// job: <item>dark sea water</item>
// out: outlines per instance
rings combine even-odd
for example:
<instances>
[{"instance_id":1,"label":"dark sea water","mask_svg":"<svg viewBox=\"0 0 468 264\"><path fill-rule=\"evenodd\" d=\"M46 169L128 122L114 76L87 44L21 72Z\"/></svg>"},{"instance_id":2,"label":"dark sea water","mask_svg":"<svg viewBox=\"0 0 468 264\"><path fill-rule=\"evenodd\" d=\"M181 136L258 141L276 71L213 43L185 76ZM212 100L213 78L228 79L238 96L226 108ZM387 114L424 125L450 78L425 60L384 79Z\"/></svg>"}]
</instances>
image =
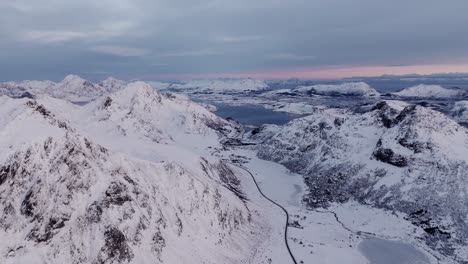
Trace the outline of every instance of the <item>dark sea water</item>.
<instances>
[{"instance_id":1,"label":"dark sea water","mask_svg":"<svg viewBox=\"0 0 468 264\"><path fill-rule=\"evenodd\" d=\"M264 124L268 124L283 125L296 118L301 117L300 115L291 114L282 112L277 112L272 110L266 109L259 105L253 105L249 104L237 106L230 105L224 104L215 104L217 111L213 112L217 115L223 118L231 118L235 120L244 125L248 125L259 126Z\"/></svg>"},{"instance_id":2,"label":"dark sea water","mask_svg":"<svg viewBox=\"0 0 468 264\"><path fill-rule=\"evenodd\" d=\"M401 80L370 78L371 79L357 80L321 81L306 81L298 83L276 83L270 84L271 90L294 88L300 85L329 84L337 84L352 81L364 81L377 90L382 93L382 97L376 98L369 98L346 96L327 97L327 96L304 97L298 96L279 95L276 97L269 96L266 100L270 100L272 104L282 101L293 102L299 102L311 105L315 105L326 106L336 108L358 108L366 105L370 105L380 100L392 100L393 98L387 94L420 84L435 85L440 85L447 88L457 87L468 90L468 80ZM275 111L265 108L260 104L256 105L247 103L247 99L256 98L265 99L261 93L254 93L250 94L235 95L238 99L236 106L227 102L232 101L232 95L226 95L210 97L210 95L191 95L192 100L214 105L218 108L214 113L223 118L231 118L246 126L259 126L265 124L283 125L298 117L303 117L300 115ZM456 100L438 99L440 100L424 99L405 99L399 98L399 100L404 100L412 104L422 104L447 114ZM228 99L225 104L223 101L224 96Z\"/></svg>"}]
</instances>

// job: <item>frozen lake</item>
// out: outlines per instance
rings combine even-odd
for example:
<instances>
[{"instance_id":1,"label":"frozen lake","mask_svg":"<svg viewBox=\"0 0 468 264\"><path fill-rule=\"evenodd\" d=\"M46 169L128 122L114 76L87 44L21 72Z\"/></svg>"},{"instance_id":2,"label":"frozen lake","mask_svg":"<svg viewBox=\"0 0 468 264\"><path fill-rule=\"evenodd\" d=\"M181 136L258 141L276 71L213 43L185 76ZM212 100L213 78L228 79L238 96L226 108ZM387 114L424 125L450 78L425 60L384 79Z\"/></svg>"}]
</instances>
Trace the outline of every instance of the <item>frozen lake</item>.
<instances>
[{"instance_id":1,"label":"frozen lake","mask_svg":"<svg viewBox=\"0 0 468 264\"><path fill-rule=\"evenodd\" d=\"M369 237L364 240L360 243L358 247L365 257L369 260L371 264L429 264L431 263L425 254L411 244L404 243L399 241L387 240L375 237Z\"/></svg>"}]
</instances>

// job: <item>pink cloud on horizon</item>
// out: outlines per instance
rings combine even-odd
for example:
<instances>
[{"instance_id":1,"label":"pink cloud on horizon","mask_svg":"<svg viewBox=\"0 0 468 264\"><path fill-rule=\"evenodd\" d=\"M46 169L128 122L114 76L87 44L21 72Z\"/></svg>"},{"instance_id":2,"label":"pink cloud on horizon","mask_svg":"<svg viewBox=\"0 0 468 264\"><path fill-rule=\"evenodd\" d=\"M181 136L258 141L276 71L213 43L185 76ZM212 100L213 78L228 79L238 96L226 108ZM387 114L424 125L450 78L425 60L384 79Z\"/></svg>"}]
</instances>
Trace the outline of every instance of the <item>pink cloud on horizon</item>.
<instances>
[{"instance_id":1,"label":"pink cloud on horizon","mask_svg":"<svg viewBox=\"0 0 468 264\"><path fill-rule=\"evenodd\" d=\"M393 66L333 66L311 67L284 69L278 69L263 71L255 71L248 73L223 73L201 74L152 74L143 76L143 78L152 79L150 78L163 79L198 79L221 78L246 78L269 79L286 79L290 78L309 79L335 79L351 77L367 77L380 76L385 74L392 75L419 74L447 73L456 72L461 72L468 73L468 63L466 64L451 64L423 65Z\"/></svg>"}]
</instances>

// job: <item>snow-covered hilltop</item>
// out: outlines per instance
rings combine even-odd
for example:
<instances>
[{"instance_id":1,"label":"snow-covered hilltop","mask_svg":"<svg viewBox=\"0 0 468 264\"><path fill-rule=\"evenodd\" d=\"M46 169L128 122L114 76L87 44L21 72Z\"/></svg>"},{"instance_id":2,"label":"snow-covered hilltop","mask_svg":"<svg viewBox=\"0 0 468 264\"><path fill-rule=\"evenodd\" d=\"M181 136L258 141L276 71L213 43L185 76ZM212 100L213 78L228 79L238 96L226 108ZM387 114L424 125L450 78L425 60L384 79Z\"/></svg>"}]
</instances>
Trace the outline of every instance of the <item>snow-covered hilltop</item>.
<instances>
[{"instance_id":1,"label":"snow-covered hilltop","mask_svg":"<svg viewBox=\"0 0 468 264\"><path fill-rule=\"evenodd\" d=\"M274 90L266 94L269 95L279 95L302 96L304 95L311 96L317 95L322 96L348 96L368 98L375 97L379 97L380 93L366 83L362 82L347 82L349 83L335 84L319 84L307 86L300 86L293 88L287 88Z\"/></svg>"},{"instance_id":2,"label":"snow-covered hilltop","mask_svg":"<svg viewBox=\"0 0 468 264\"><path fill-rule=\"evenodd\" d=\"M268 221L257 212L263 210L246 198L236 174L223 162L207 155L210 149L220 146L218 136L227 133L236 133L236 125L215 116L209 111L184 97L158 93L147 84L136 82L127 85L115 93L103 96L82 107L64 100L42 95L35 99L25 98L15 99L0 95L0 202L0 256L4 263L28 263L41 260L47 263L258 263L257 259L265 259L258 250L269 231ZM91 90L97 88L92 84L88 84L77 78L70 77L65 81L74 87L84 85ZM71 94L84 97L89 94Z\"/></svg>"},{"instance_id":3,"label":"snow-covered hilltop","mask_svg":"<svg viewBox=\"0 0 468 264\"><path fill-rule=\"evenodd\" d=\"M444 88L439 85L427 85L422 84L407 88L393 94L400 97L413 98L425 98L438 99L436 98L443 99L460 99L468 97L468 91L462 89L456 88L449 88L451 89Z\"/></svg>"},{"instance_id":4,"label":"snow-covered hilltop","mask_svg":"<svg viewBox=\"0 0 468 264\"><path fill-rule=\"evenodd\" d=\"M356 112L344 109L329 109L317 108L315 112L309 116L297 119L284 126L267 125L253 131L251 138L262 142L258 147L260 157L281 163L293 171L303 175L310 191L303 200L310 208L327 207L334 202L342 203L350 200L377 207L405 213L408 220L425 231L421 238L431 247L460 261L468 261L466 246L468 242L468 208L466 204L468 184L468 129L460 125L442 113L427 108L398 101L382 101L369 108L363 108Z\"/></svg>"},{"instance_id":5,"label":"snow-covered hilltop","mask_svg":"<svg viewBox=\"0 0 468 264\"><path fill-rule=\"evenodd\" d=\"M169 89L177 90L181 90L189 92L213 92L217 93L222 92L240 92L259 91L263 91L269 88L268 84L262 80L250 79L218 79L214 80L195 80L180 84L170 84Z\"/></svg>"},{"instance_id":6,"label":"snow-covered hilltop","mask_svg":"<svg viewBox=\"0 0 468 264\"><path fill-rule=\"evenodd\" d=\"M350 83L345 83L334 85L323 85L303 86L296 88L292 90L293 92L306 94L310 95L314 94L318 95L337 96L351 96L374 97L379 96L378 92L367 84L363 82L352 82Z\"/></svg>"}]
</instances>

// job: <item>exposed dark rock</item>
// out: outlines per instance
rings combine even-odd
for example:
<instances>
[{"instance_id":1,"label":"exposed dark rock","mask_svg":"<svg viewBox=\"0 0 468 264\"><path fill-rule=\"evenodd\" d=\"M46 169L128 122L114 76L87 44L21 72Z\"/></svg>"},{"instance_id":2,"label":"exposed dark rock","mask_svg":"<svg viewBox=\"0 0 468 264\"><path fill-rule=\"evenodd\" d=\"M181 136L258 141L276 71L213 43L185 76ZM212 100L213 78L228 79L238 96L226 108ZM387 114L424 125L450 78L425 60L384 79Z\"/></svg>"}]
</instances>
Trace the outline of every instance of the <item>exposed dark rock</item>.
<instances>
[{"instance_id":1,"label":"exposed dark rock","mask_svg":"<svg viewBox=\"0 0 468 264\"><path fill-rule=\"evenodd\" d=\"M34 211L37 205L37 203L35 200L34 195L32 190L30 190L26 195L21 205L21 206L20 210L21 214L25 215L28 217L33 217L34 215Z\"/></svg>"},{"instance_id":2,"label":"exposed dark rock","mask_svg":"<svg viewBox=\"0 0 468 264\"><path fill-rule=\"evenodd\" d=\"M107 228L104 234L105 241L105 245L102 247L98 256L97 263L101 264L120 263L126 263L131 261L134 255L129 246L126 238L124 234L118 229L114 227L107 227Z\"/></svg>"},{"instance_id":3,"label":"exposed dark rock","mask_svg":"<svg viewBox=\"0 0 468 264\"><path fill-rule=\"evenodd\" d=\"M166 245L166 242L159 229L153 236L152 239L152 249L156 254L159 260L161 261L161 256L163 249Z\"/></svg>"},{"instance_id":4,"label":"exposed dark rock","mask_svg":"<svg viewBox=\"0 0 468 264\"><path fill-rule=\"evenodd\" d=\"M101 217L103 212L103 210L100 204L96 202L95 202L89 206L87 210L87 219L92 223L97 223L101 221Z\"/></svg>"},{"instance_id":5,"label":"exposed dark rock","mask_svg":"<svg viewBox=\"0 0 468 264\"><path fill-rule=\"evenodd\" d=\"M44 116L45 117L49 117L53 114L42 105L38 104L37 103L32 101L29 101L25 104L32 108L37 112Z\"/></svg>"},{"instance_id":6,"label":"exposed dark rock","mask_svg":"<svg viewBox=\"0 0 468 264\"><path fill-rule=\"evenodd\" d=\"M109 186L105 193L106 197L104 198L104 202L106 206L113 205L120 205L124 204L124 203L132 200L128 193L127 192L127 187L123 184L119 182L112 182Z\"/></svg>"},{"instance_id":7,"label":"exposed dark rock","mask_svg":"<svg viewBox=\"0 0 468 264\"><path fill-rule=\"evenodd\" d=\"M251 132L251 135L255 135L261 132L262 131L262 127L258 127L254 128Z\"/></svg>"},{"instance_id":8,"label":"exposed dark rock","mask_svg":"<svg viewBox=\"0 0 468 264\"><path fill-rule=\"evenodd\" d=\"M8 166L4 166L0 168L0 185L1 185L6 181L8 176L10 173L10 168L12 167Z\"/></svg>"},{"instance_id":9,"label":"exposed dark rock","mask_svg":"<svg viewBox=\"0 0 468 264\"><path fill-rule=\"evenodd\" d=\"M112 102L112 99L109 97L107 97L104 103L104 107L107 108L110 106L111 106Z\"/></svg>"},{"instance_id":10,"label":"exposed dark rock","mask_svg":"<svg viewBox=\"0 0 468 264\"><path fill-rule=\"evenodd\" d=\"M406 118L411 114L414 113L415 109L416 109L417 105L412 105L405 107L396 118L395 121L398 123L402 121Z\"/></svg>"},{"instance_id":11,"label":"exposed dark rock","mask_svg":"<svg viewBox=\"0 0 468 264\"><path fill-rule=\"evenodd\" d=\"M399 139L398 142L401 145L409 149L414 151L414 153L420 153L424 151L425 150L429 150L433 148L429 145L431 144L420 142L416 142L410 139L409 140L409 136L405 136L405 137Z\"/></svg>"},{"instance_id":12,"label":"exposed dark rock","mask_svg":"<svg viewBox=\"0 0 468 264\"><path fill-rule=\"evenodd\" d=\"M34 95L29 92L25 92L21 94L18 98L25 98L34 99Z\"/></svg>"},{"instance_id":13,"label":"exposed dark rock","mask_svg":"<svg viewBox=\"0 0 468 264\"><path fill-rule=\"evenodd\" d=\"M343 118L336 118L335 117L334 122L335 127L339 128L345 121L345 119Z\"/></svg>"},{"instance_id":14,"label":"exposed dark rock","mask_svg":"<svg viewBox=\"0 0 468 264\"><path fill-rule=\"evenodd\" d=\"M374 151L373 156L376 160L390 164L399 167L404 167L408 165L408 162L406 158L400 155L393 153L395 152L391 149L385 148L379 148Z\"/></svg>"}]
</instances>

